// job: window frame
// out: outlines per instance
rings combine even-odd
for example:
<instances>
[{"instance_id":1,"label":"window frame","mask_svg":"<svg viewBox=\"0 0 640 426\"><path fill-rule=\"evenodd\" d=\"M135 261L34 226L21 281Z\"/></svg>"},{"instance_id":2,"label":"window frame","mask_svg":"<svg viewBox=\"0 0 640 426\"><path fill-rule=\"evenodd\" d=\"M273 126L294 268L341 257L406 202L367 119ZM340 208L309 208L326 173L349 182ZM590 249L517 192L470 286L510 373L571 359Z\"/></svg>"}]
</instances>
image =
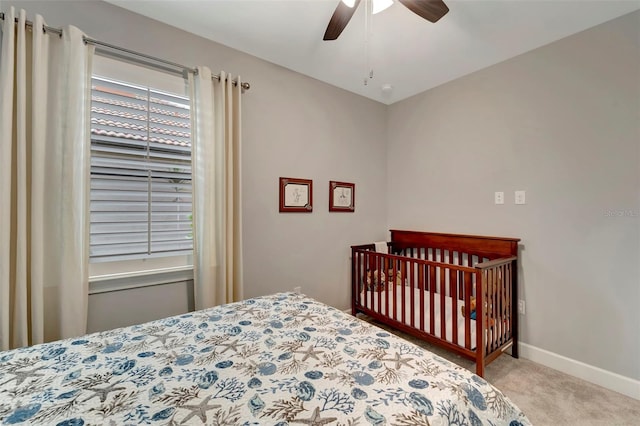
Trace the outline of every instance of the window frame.
<instances>
[{"instance_id":1,"label":"window frame","mask_svg":"<svg viewBox=\"0 0 640 426\"><path fill-rule=\"evenodd\" d=\"M98 260L90 254L89 271L90 293L106 291L123 288L131 288L173 282L191 280L193 276L193 245L191 248L180 253L154 253L150 255L141 255L134 259L126 259L126 255L119 259L102 259ZM96 56L96 58L110 63L104 68L117 69L121 67L127 71L112 76L110 72L102 72L94 67L92 71L92 84L94 77L136 87L145 86L149 93L158 93L181 97L190 112L191 103L186 88L186 79L172 74L173 83L181 81L184 94L177 94L172 90L166 90L162 85L142 84L140 80L123 78L127 73L140 75L144 78L154 74L168 75L138 65L134 65L103 56ZM189 212L185 212L192 222L193 205L191 201ZM92 131L90 144L93 148L94 135ZM147 111L147 120L145 124L149 125L149 111ZM186 120L191 126L191 116ZM93 97L93 83L91 91ZM189 126L189 137L191 130ZM190 152L189 157L193 158Z\"/></svg>"}]
</instances>

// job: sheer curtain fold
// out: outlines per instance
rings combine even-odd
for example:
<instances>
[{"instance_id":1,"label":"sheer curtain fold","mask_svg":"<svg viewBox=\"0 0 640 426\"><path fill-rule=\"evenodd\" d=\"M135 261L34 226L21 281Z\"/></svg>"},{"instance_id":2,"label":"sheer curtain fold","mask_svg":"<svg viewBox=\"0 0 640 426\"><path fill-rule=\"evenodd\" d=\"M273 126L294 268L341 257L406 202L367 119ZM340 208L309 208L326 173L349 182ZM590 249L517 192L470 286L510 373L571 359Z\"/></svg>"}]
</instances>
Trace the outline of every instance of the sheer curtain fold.
<instances>
[{"instance_id":1,"label":"sheer curtain fold","mask_svg":"<svg viewBox=\"0 0 640 426\"><path fill-rule=\"evenodd\" d=\"M83 34L75 27L64 27L62 36L45 34L41 29L45 21L38 14L33 21L33 31L25 30L26 13L22 9L18 15L18 22L14 24L15 10L12 6L5 16L2 29L2 49L0 56L0 350L40 343L44 341L81 335L86 331L88 272L88 230L90 75L93 49L83 43Z\"/></svg>"},{"instance_id":2,"label":"sheer curtain fold","mask_svg":"<svg viewBox=\"0 0 640 426\"><path fill-rule=\"evenodd\" d=\"M192 103L193 131L192 159L193 187L194 265L194 296L196 310L243 299L241 214L241 169L240 165L241 151L241 86L239 76L235 87L230 76L221 71L219 82L212 80L212 72L206 67L198 67L198 74L189 76Z\"/></svg>"}]
</instances>

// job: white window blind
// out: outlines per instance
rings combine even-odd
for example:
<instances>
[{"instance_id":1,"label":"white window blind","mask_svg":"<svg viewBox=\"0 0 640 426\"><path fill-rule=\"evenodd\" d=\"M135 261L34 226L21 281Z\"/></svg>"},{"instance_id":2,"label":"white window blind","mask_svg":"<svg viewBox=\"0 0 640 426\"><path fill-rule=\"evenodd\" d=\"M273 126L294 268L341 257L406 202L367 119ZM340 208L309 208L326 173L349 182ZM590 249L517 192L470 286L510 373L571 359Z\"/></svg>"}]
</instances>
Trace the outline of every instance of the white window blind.
<instances>
[{"instance_id":1,"label":"white window blind","mask_svg":"<svg viewBox=\"0 0 640 426\"><path fill-rule=\"evenodd\" d=\"M91 147L90 258L92 262L99 262L190 254L193 248L192 231L191 159L189 99L183 96L94 76L92 80Z\"/></svg>"}]
</instances>

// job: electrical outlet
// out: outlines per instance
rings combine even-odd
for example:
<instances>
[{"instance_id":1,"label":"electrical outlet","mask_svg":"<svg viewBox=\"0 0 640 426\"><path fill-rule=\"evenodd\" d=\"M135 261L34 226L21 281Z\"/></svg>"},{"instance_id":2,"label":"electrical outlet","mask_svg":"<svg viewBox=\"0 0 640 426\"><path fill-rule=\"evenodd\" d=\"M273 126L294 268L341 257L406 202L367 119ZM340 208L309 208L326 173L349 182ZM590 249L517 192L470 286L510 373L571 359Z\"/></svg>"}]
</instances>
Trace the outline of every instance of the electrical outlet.
<instances>
[{"instance_id":1,"label":"electrical outlet","mask_svg":"<svg viewBox=\"0 0 640 426\"><path fill-rule=\"evenodd\" d=\"M504 204L504 192L495 192L494 197L494 201L496 205L500 204Z\"/></svg>"},{"instance_id":2,"label":"electrical outlet","mask_svg":"<svg viewBox=\"0 0 640 426\"><path fill-rule=\"evenodd\" d=\"M515 204L522 205L526 204L525 199L525 191L523 190L517 190L519 191L515 191Z\"/></svg>"},{"instance_id":3,"label":"electrical outlet","mask_svg":"<svg viewBox=\"0 0 640 426\"><path fill-rule=\"evenodd\" d=\"M521 299L519 300L518 301L518 313L522 315L525 315L525 301Z\"/></svg>"},{"instance_id":4,"label":"electrical outlet","mask_svg":"<svg viewBox=\"0 0 640 426\"><path fill-rule=\"evenodd\" d=\"M301 288L299 285L298 287L294 287L293 291L298 294L302 293L301 292Z\"/></svg>"}]
</instances>

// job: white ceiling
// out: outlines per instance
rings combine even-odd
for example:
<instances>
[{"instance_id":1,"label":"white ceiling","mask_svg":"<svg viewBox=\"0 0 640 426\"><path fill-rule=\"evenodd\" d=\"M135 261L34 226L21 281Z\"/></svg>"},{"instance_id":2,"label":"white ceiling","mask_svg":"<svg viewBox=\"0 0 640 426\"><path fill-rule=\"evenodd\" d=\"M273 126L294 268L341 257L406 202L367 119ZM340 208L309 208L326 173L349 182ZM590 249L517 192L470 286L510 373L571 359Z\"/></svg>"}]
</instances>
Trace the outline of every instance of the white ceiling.
<instances>
[{"instance_id":1,"label":"white ceiling","mask_svg":"<svg viewBox=\"0 0 640 426\"><path fill-rule=\"evenodd\" d=\"M328 22L340 0L106 0L126 9L169 24L347 90L386 104L390 104L475 71L630 12L640 9L640 0L444 0L451 11L435 24L424 20L397 2L388 9L372 17L370 26L369 55L373 76L365 86L364 79L369 75L365 43L365 0L360 5L341 36L335 41L321 40ZM389 92L381 89L386 83L393 87Z\"/></svg>"}]
</instances>

